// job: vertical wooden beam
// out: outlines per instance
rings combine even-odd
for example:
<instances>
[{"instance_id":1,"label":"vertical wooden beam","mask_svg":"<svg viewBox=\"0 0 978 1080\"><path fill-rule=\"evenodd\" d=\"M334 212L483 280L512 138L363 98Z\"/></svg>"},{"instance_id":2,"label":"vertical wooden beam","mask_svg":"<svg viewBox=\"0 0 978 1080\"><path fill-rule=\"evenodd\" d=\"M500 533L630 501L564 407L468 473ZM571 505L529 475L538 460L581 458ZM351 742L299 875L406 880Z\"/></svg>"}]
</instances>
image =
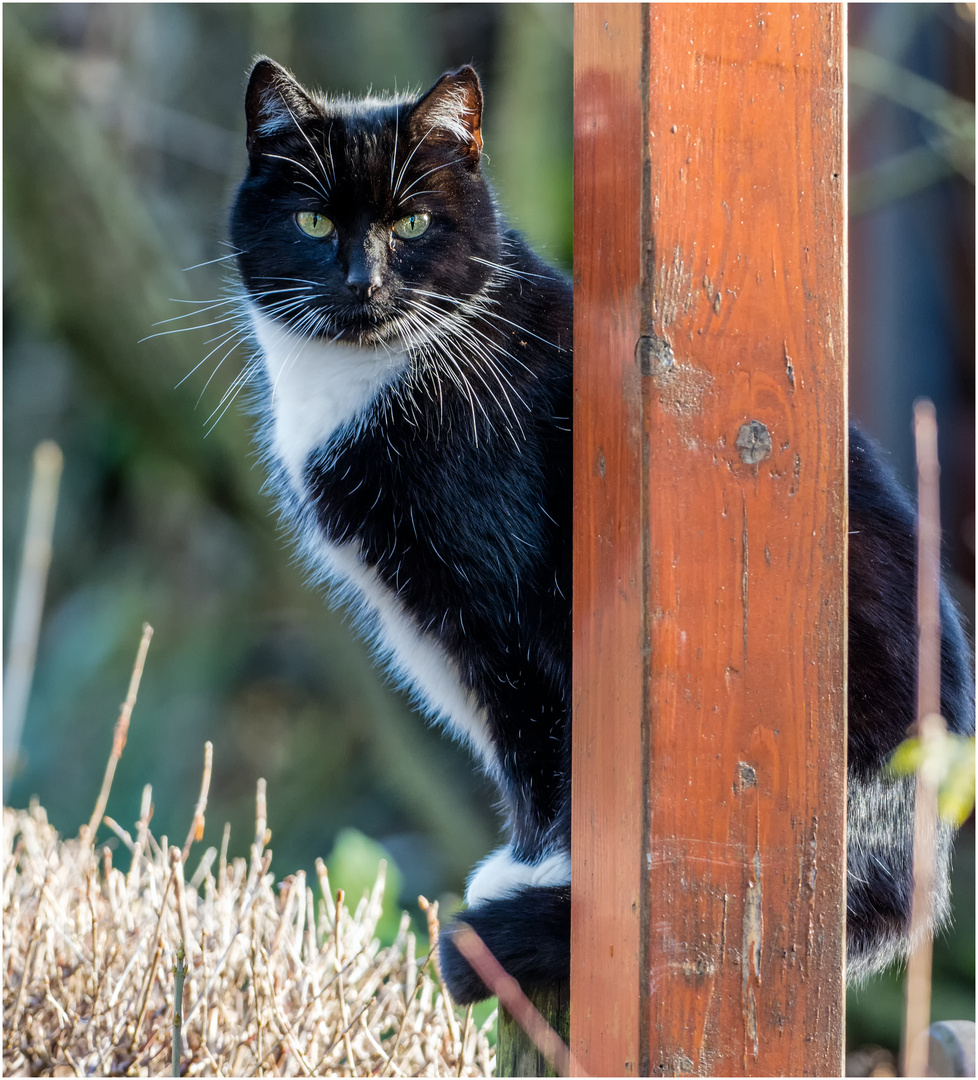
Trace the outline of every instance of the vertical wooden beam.
<instances>
[{"instance_id":1,"label":"vertical wooden beam","mask_svg":"<svg viewBox=\"0 0 978 1080\"><path fill-rule=\"evenodd\" d=\"M575 527L572 879L571 1036L581 1066L591 1075L640 1075L639 1031L645 1021L641 997L642 853L646 846L646 700L649 686L644 569L645 476L642 390L635 352L641 329L643 174L643 10L637 3L575 7L575 208L574 212L575 346L574 427Z\"/></svg>"},{"instance_id":2,"label":"vertical wooden beam","mask_svg":"<svg viewBox=\"0 0 978 1080\"><path fill-rule=\"evenodd\" d=\"M839 1074L843 1063L844 941L846 406L844 20L841 5L579 5L575 41L575 187L576 521L572 1047L587 1072L737 1075Z\"/></svg>"},{"instance_id":3,"label":"vertical wooden beam","mask_svg":"<svg viewBox=\"0 0 978 1080\"><path fill-rule=\"evenodd\" d=\"M844 692L846 465L845 393L844 14L839 5L701 5L690 8L656 4L651 13L649 120L656 257L652 287L654 332L672 344L675 366L652 379L648 425L657 504L651 513L653 663L651 941L651 1068L774 1075L839 1073L842 1063L845 757Z\"/></svg>"}]
</instances>

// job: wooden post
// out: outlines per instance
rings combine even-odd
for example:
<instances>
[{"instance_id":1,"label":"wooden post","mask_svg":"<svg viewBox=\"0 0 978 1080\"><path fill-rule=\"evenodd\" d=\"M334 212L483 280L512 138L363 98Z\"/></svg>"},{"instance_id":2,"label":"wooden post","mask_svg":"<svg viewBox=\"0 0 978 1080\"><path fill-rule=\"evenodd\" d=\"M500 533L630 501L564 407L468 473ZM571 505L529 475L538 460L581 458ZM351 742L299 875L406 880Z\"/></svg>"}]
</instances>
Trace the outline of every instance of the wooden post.
<instances>
[{"instance_id":1,"label":"wooden post","mask_svg":"<svg viewBox=\"0 0 978 1080\"><path fill-rule=\"evenodd\" d=\"M743 1075L840 1074L843 1060L844 966L846 403L844 13L840 4L578 5L575 32L575 656L571 1048L590 1075L700 1074Z\"/></svg>"},{"instance_id":2,"label":"wooden post","mask_svg":"<svg viewBox=\"0 0 978 1080\"><path fill-rule=\"evenodd\" d=\"M560 1075L506 1009L500 1004L497 1025L497 1051L494 1075L502 1077L551 1077ZM553 986L529 990L527 996L543 1018L565 1043L569 1041L569 983L565 981Z\"/></svg>"}]
</instances>

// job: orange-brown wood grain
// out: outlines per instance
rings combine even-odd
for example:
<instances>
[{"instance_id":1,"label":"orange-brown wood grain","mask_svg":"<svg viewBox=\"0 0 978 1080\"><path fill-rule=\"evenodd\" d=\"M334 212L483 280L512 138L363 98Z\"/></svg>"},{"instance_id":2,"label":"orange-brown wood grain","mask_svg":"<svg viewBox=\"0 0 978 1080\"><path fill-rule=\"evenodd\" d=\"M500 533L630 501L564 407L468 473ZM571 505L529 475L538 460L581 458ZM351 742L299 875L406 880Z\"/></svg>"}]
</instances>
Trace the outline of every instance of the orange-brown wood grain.
<instances>
[{"instance_id":1,"label":"orange-brown wood grain","mask_svg":"<svg viewBox=\"0 0 978 1080\"><path fill-rule=\"evenodd\" d=\"M841 1071L844 943L845 345L844 17L839 5L579 5L575 45L575 187L576 519L572 1048L590 1073L823 1074Z\"/></svg>"},{"instance_id":2,"label":"orange-brown wood grain","mask_svg":"<svg viewBox=\"0 0 978 1080\"><path fill-rule=\"evenodd\" d=\"M638 526L644 515L641 380L633 358L640 325L641 250L643 104L639 95L641 11L637 4L579 6L574 17L596 23L596 34L575 38L575 181L597 197L575 200L575 294L588 298L575 308L575 349L594 361L575 367L575 476L575 480L574 713L594 719L574 731L572 850L580 857L573 882L582 889L572 904L571 994L573 1019L581 1022L581 1067L595 1076L613 1061L615 1074L639 1075L641 917L644 782L643 705L649 686L645 642L642 530ZM586 959L600 954L600 965Z\"/></svg>"}]
</instances>

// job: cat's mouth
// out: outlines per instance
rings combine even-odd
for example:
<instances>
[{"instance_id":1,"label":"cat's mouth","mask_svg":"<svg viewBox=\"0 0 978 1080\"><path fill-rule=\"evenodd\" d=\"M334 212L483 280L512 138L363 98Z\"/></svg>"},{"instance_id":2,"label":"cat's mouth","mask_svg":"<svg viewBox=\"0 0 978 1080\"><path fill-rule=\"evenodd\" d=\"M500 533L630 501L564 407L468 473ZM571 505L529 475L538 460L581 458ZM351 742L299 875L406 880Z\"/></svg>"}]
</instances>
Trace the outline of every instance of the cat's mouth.
<instances>
[{"instance_id":1,"label":"cat's mouth","mask_svg":"<svg viewBox=\"0 0 978 1080\"><path fill-rule=\"evenodd\" d=\"M352 344L363 345L376 345L387 340L390 335L386 332L387 320L381 320L367 313L358 316L349 317L336 321L333 336L335 340Z\"/></svg>"},{"instance_id":2,"label":"cat's mouth","mask_svg":"<svg viewBox=\"0 0 978 1080\"><path fill-rule=\"evenodd\" d=\"M404 314L389 302L380 302L376 300L356 301L339 306L322 299L305 305L285 318L272 308L270 314L284 323L291 330L325 342L374 347L394 344L402 340L401 324Z\"/></svg>"},{"instance_id":3,"label":"cat's mouth","mask_svg":"<svg viewBox=\"0 0 978 1080\"><path fill-rule=\"evenodd\" d=\"M397 312L388 305L382 305L370 301L354 303L332 313L332 335L335 340L363 346L387 344L399 336L397 329Z\"/></svg>"}]
</instances>

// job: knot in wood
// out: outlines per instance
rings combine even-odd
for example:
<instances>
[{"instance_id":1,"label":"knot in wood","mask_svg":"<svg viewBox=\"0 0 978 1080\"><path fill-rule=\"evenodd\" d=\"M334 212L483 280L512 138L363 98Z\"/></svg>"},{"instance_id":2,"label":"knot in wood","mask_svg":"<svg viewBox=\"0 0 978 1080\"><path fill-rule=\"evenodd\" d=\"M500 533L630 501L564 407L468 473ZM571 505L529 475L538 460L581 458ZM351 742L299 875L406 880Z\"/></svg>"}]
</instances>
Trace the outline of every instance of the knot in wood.
<instances>
[{"instance_id":1,"label":"knot in wood","mask_svg":"<svg viewBox=\"0 0 978 1080\"><path fill-rule=\"evenodd\" d=\"M639 337L635 351L636 361L643 376L655 376L664 374L675 366L675 358L669 342L655 334Z\"/></svg>"},{"instance_id":2,"label":"knot in wood","mask_svg":"<svg viewBox=\"0 0 978 1080\"><path fill-rule=\"evenodd\" d=\"M735 443L742 461L746 464L756 464L763 460L771 454L772 444L770 433L764 424L756 420L752 420L740 427Z\"/></svg>"}]
</instances>

